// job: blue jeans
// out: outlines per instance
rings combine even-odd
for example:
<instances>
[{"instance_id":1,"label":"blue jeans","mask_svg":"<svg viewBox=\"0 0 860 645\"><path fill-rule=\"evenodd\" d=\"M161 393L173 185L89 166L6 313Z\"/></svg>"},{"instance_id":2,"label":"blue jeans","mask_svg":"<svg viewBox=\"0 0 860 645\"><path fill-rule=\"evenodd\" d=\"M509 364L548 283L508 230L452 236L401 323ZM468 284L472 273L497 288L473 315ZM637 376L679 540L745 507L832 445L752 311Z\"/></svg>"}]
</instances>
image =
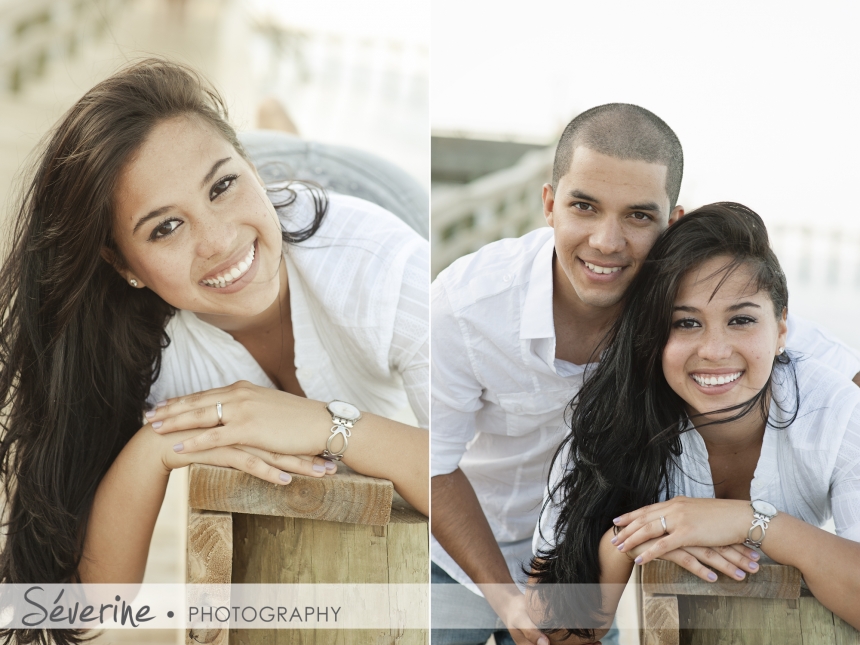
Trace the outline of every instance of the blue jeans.
<instances>
[{"instance_id":1,"label":"blue jeans","mask_svg":"<svg viewBox=\"0 0 860 645\"><path fill-rule=\"evenodd\" d=\"M497 645L515 645L513 638L485 599L462 586L434 562L431 562L432 603L431 624L431 645L484 645L492 634L495 638ZM484 627L476 629L438 627L434 625L459 624L472 621L481 625L494 624L496 627ZM451 588L451 593L446 593L445 585L457 585Z\"/></svg>"}]
</instances>

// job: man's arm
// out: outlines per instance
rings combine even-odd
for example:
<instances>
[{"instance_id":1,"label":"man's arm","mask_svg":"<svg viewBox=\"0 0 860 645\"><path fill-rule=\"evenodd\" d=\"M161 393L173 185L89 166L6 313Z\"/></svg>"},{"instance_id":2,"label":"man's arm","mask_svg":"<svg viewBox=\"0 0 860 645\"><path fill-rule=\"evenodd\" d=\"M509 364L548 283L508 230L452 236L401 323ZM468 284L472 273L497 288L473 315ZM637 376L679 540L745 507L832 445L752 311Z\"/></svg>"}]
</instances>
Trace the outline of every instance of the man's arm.
<instances>
[{"instance_id":1,"label":"man's arm","mask_svg":"<svg viewBox=\"0 0 860 645\"><path fill-rule=\"evenodd\" d=\"M467 446L476 434L476 416L482 405L483 387L476 376L470 361L470 349L440 277L431 286L431 366L431 523L432 532L443 548L478 586L491 606L511 632L518 645L548 645L548 641L527 617L524 596L514 584L505 560L471 484L458 466Z\"/></svg>"},{"instance_id":2,"label":"man's arm","mask_svg":"<svg viewBox=\"0 0 860 645\"><path fill-rule=\"evenodd\" d=\"M469 481L459 468L451 473L432 477L431 528L433 534L446 551L478 586L491 606L507 626L518 645L529 643L540 645L549 645L549 640L536 627L528 616L525 597L514 583L504 558L473 489Z\"/></svg>"}]
</instances>

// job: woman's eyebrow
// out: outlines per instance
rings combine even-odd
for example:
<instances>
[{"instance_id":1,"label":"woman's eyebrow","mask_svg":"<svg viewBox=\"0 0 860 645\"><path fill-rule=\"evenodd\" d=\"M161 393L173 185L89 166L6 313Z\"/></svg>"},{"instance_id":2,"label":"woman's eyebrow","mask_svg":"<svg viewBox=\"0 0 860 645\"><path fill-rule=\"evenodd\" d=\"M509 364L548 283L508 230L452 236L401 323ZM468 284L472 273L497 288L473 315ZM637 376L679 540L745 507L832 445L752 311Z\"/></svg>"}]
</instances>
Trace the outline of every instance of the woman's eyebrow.
<instances>
[{"instance_id":1,"label":"woman's eyebrow","mask_svg":"<svg viewBox=\"0 0 860 645\"><path fill-rule=\"evenodd\" d=\"M132 235L136 234L139 228L145 224L148 221L159 216L170 209L174 208L174 205L167 205L152 211L144 217L140 218L133 228Z\"/></svg>"},{"instance_id":2,"label":"woman's eyebrow","mask_svg":"<svg viewBox=\"0 0 860 645\"><path fill-rule=\"evenodd\" d=\"M201 183L201 188L205 187L206 184L212 179L219 168L225 163L232 159L232 157L229 157L217 160L210 170L204 178Z\"/></svg>"},{"instance_id":3,"label":"woman's eyebrow","mask_svg":"<svg viewBox=\"0 0 860 645\"><path fill-rule=\"evenodd\" d=\"M740 303L727 307L727 311L734 311L748 307L761 308L758 304L748 301Z\"/></svg>"}]
</instances>

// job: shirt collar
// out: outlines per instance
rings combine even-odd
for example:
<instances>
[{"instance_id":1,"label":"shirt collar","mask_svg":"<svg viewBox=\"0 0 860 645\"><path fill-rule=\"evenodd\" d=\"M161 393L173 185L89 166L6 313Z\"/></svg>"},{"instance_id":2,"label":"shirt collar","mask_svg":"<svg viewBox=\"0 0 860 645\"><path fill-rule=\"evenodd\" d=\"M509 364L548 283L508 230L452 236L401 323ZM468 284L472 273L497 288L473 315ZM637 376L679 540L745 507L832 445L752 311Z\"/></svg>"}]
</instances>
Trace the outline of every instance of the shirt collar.
<instances>
[{"instance_id":1,"label":"shirt collar","mask_svg":"<svg viewBox=\"0 0 860 645\"><path fill-rule=\"evenodd\" d=\"M528 287L521 314L520 335L520 340L547 338L555 338L553 311L553 275L554 235L550 237L540 249L533 260Z\"/></svg>"}]
</instances>

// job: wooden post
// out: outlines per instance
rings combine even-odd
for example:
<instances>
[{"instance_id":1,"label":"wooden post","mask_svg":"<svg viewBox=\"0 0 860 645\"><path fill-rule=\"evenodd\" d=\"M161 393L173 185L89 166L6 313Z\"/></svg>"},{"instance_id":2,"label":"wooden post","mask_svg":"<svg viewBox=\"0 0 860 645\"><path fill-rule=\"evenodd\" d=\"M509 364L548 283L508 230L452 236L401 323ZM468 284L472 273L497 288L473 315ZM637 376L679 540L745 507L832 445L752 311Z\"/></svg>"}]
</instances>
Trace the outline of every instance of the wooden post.
<instances>
[{"instance_id":1,"label":"wooden post","mask_svg":"<svg viewBox=\"0 0 860 645\"><path fill-rule=\"evenodd\" d=\"M398 584L403 583L428 584L429 538L428 520L394 493L392 483L346 471L320 478L294 476L290 486L276 486L231 469L192 465L190 475L189 505L194 509L215 509L211 511L192 510L193 525L189 522L189 582L202 577L225 579L235 584L354 583ZM387 644L418 645L430 642L427 630L290 630L229 630L230 645L335 644L342 645ZM412 599L399 597L394 586L388 597L390 615L394 616L408 610ZM221 629L216 636L198 632L195 642L216 645L228 645ZM192 526L201 534L194 543L199 545L192 575ZM199 518L220 517L218 529ZM229 521L229 542L222 537ZM223 562L229 560L229 575L225 574ZM229 558L224 557L224 547L229 544Z\"/></svg>"},{"instance_id":2,"label":"wooden post","mask_svg":"<svg viewBox=\"0 0 860 645\"><path fill-rule=\"evenodd\" d=\"M187 572L186 579L189 584L200 584L229 585L231 581L233 550L233 522L231 513L209 511L189 508L187 559ZM186 644L227 645L227 629L189 629L186 635Z\"/></svg>"},{"instance_id":3,"label":"wooden post","mask_svg":"<svg viewBox=\"0 0 860 645\"><path fill-rule=\"evenodd\" d=\"M715 583L706 583L673 563L657 560L642 566L638 595L643 644L658 645L683 643L691 645L715 645L725 643L744 645L808 645L860 645L860 633L824 607L801 587L801 573L793 567L771 564L762 564L759 572L737 582L719 573ZM673 609L675 628L670 626Z\"/></svg>"}]
</instances>

